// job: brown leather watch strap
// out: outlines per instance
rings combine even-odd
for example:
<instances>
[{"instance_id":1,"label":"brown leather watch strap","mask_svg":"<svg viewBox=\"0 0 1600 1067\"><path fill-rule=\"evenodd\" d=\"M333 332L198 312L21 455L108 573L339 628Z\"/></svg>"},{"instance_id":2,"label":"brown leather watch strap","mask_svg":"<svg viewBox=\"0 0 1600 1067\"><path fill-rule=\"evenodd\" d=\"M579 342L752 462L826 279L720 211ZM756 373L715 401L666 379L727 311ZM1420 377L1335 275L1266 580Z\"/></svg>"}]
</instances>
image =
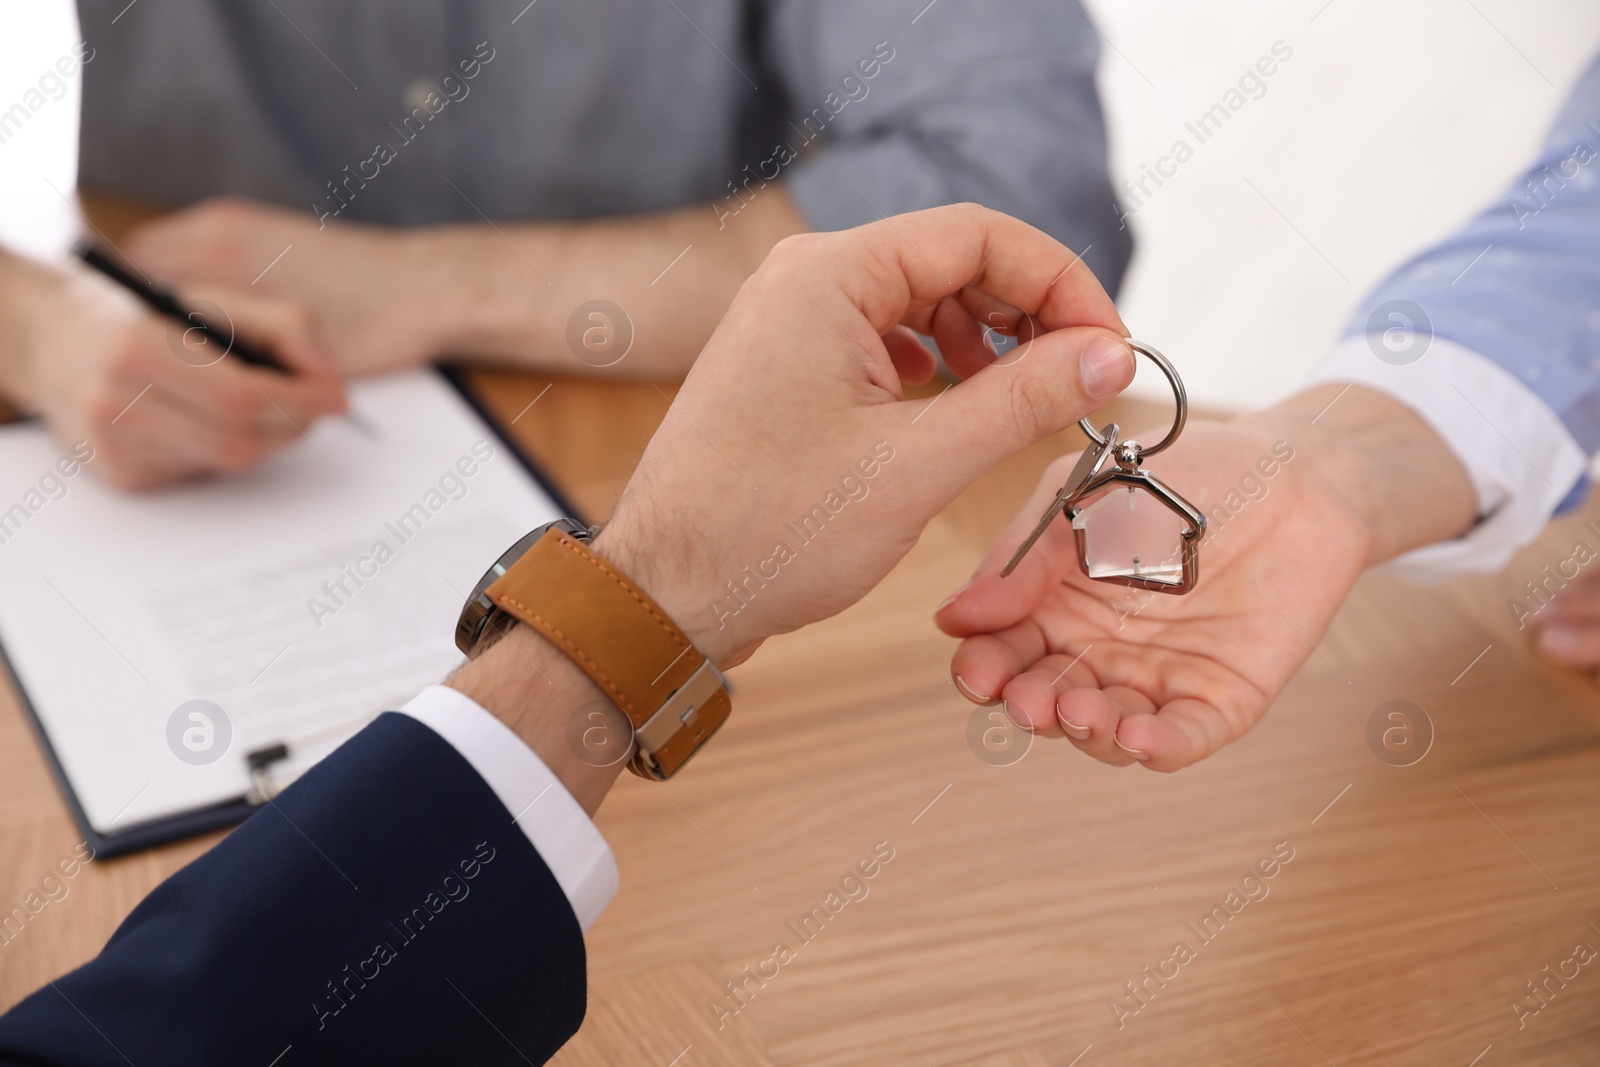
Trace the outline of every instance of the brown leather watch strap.
<instances>
[{"instance_id":1,"label":"brown leather watch strap","mask_svg":"<svg viewBox=\"0 0 1600 1067\"><path fill-rule=\"evenodd\" d=\"M615 567L560 530L551 529L486 590L489 597L501 609L539 631L577 664L631 721L638 744L629 768L639 775L660 780L671 776L723 723L732 709L722 678L663 610Z\"/></svg>"}]
</instances>

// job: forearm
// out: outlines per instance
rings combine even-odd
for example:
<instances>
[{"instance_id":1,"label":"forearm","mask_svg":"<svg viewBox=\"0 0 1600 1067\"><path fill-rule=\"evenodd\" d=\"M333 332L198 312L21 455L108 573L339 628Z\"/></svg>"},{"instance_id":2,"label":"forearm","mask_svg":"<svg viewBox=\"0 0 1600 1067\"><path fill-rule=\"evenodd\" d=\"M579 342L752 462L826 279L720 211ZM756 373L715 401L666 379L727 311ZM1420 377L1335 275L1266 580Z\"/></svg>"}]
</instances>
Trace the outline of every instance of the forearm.
<instances>
[{"instance_id":1,"label":"forearm","mask_svg":"<svg viewBox=\"0 0 1600 1067\"><path fill-rule=\"evenodd\" d=\"M581 738L592 715L602 716L598 721L611 723L614 712L606 698L572 661L531 628L518 624L446 682L500 719L532 749L590 816L594 815L626 761L620 759L603 766L604 760L585 760L573 737Z\"/></svg>"},{"instance_id":2,"label":"forearm","mask_svg":"<svg viewBox=\"0 0 1600 1067\"><path fill-rule=\"evenodd\" d=\"M1477 518L1476 494L1463 464L1430 426L1404 403L1379 390L1354 384L1324 383L1312 387L1262 411L1240 416L1238 421L1273 427L1290 441L1334 487L1357 514L1370 534L1367 565L1376 565L1420 547L1460 536Z\"/></svg>"},{"instance_id":3,"label":"forearm","mask_svg":"<svg viewBox=\"0 0 1600 1067\"><path fill-rule=\"evenodd\" d=\"M430 267L443 316L440 345L449 354L496 360L547 370L600 371L618 376L649 377L679 376L687 370L742 284L780 239L809 228L780 185L766 188L736 216L719 217L709 204L648 215L567 223L506 224L428 229L404 237L418 246L416 258ZM592 326L600 327L587 351L569 342L569 322L581 304L604 299L622 309L628 323L582 319L578 337ZM629 330L634 341L622 359L623 345Z\"/></svg>"}]
</instances>

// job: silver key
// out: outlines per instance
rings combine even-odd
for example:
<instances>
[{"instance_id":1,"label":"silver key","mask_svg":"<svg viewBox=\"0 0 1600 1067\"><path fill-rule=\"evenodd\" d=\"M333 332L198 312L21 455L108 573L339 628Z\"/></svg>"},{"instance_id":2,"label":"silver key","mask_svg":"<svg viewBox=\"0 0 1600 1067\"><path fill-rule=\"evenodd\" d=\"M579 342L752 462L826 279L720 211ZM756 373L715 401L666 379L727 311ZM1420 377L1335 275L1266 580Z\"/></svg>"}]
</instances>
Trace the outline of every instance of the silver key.
<instances>
[{"instance_id":1,"label":"silver key","mask_svg":"<svg viewBox=\"0 0 1600 1067\"><path fill-rule=\"evenodd\" d=\"M1099 432L1103 442L1098 445L1093 444L1084 451L1063 485L1031 533L1019 547L1001 572L1001 577L1008 576L1043 534L1053 520L1082 495L1087 485L1101 473L1116 447L1119 431L1117 423L1110 423Z\"/></svg>"}]
</instances>

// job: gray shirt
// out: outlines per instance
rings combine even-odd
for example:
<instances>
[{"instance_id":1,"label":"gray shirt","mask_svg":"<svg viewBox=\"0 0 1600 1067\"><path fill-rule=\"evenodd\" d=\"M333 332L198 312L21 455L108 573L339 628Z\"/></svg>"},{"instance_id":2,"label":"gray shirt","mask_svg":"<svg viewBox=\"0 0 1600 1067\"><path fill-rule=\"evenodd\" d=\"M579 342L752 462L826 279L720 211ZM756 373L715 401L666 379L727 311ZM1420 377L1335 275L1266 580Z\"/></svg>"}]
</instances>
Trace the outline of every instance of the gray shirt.
<instances>
[{"instance_id":1,"label":"gray shirt","mask_svg":"<svg viewBox=\"0 0 1600 1067\"><path fill-rule=\"evenodd\" d=\"M335 218L398 225L615 216L701 204L726 220L769 181L781 181L814 227L832 230L943 203L974 200L1029 221L1081 252L1109 287L1119 280L1131 248L1107 177L1105 135L1093 78L1098 49L1094 31L1075 5L1058 0L589 0L141 0L79 0L81 33L96 52L85 68L79 182L88 189L180 205L223 193L250 196Z\"/></svg>"}]
</instances>

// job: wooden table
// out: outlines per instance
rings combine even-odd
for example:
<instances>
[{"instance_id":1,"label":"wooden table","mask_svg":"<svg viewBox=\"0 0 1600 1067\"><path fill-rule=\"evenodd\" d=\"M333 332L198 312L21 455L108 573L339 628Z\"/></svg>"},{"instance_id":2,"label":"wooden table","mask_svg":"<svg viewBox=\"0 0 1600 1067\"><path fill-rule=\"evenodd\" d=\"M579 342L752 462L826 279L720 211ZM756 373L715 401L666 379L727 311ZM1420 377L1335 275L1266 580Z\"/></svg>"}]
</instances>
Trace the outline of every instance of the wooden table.
<instances>
[{"instance_id":1,"label":"wooden table","mask_svg":"<svg viewBox=\"0 0 1600 1067\"><path fill-rule=\"evenodd\" d=\"M833 620L774 642L733 675L738 713L688 773L664 788L625 775L598 818L623 870L622 892L591 932L589 1021L555 1063L577 1065L949 1064L1020 1067L1114 1064L1570 1064L1600 1061L1600 957L1563 983L1549 976L1583 944L1600 949L1600 702L1589 680L1542 666L1529 654L1507 602L1545 563L1568 557L1586 516L1564 519L1498 577L1421 590L1369 574L1301 674L1249 738L1175 776L1101 766L1057 742L997 755L980 742L987 723L946 681L952 642L931 625L932 606L964 579L1051 457L1076 445L1064 434L994 470L935 521L913 553L862 603ZM516 430L582 509L605 516L668 402L657 387L560 380ZM215 842L215 836L89 867L0 954L0 1006L92 956L128 910L162 878ZM9 910L78 839L11 693L0 694L0 910ZM1404 768L1381 761L1368 744L1368 720L1391 699L1425 708L1435 736L1424 758ZM494 410L513 416L550 380L494 371L476 378ZM894 858L842 893L840 880L876 848ZM1548 980L1547 1006L1518 1020L1513 999L1537 1005L1523 983ZM1267 879L1240 881L1275 850L1292 858ZM817 907L827 918L804 941L795 928ZM1195 935L1209 914L1213 939Z\"/></svg>"}]
</instances>

